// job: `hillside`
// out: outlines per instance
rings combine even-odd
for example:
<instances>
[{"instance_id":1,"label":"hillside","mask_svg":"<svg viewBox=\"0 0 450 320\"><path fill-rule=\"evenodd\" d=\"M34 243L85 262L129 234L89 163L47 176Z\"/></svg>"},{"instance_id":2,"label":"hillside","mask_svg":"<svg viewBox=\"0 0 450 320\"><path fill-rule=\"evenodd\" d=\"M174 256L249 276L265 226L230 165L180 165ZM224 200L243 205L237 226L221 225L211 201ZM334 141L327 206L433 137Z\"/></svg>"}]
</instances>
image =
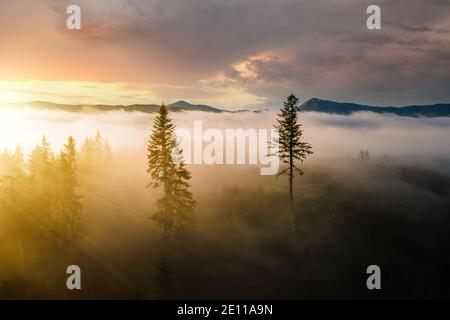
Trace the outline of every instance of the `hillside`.
<instances>
[{"instance_id":1,"label":"hillside","mask_svg":"<svg viewBox=\"0 0 450 320\"><path fill-rule=\"evenodd\" d=\"M300 109L304 112L309 112L307 111L326 113L332 114L349 115L356 112L361 112L363 111L377 113L381 114L382 113L394 114L399 116L416 117L450 117L450 104L419 105L414 106L394 107L388 107L372 106L350 103L343 103L326 100L322 100L317 98L312 98L301 105Z\"/></svg>"}]
</instances>

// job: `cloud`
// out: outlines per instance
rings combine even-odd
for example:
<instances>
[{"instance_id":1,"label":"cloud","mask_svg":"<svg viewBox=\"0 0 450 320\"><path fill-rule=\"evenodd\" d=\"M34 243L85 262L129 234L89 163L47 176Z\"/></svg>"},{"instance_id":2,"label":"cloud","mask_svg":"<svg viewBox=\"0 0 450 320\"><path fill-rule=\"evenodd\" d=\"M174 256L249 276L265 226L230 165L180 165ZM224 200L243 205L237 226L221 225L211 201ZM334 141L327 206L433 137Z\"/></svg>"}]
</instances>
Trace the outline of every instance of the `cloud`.
<instances>
[{"instance_id":1,"label":"cloud","mask_svg":"<svg viewBox=\"0 0 450 320\"><path fill-rule=\"evenodd\" d=\"M412 26L401 24L394 22L385 22L390 26L391 26L402 29L407 31L416 32L428 32L445 33L449 33L450 31L450 30L446 29L439 29L421 26Z\"/></svg>"},{"instance_id":2,"label":"cloud","mask_svg":"<svg viewBox=\"0 0 450 320\"><path fill-rule=\"evenodd\" d=\"M378 2L382 9L382 30L368 31L365 26L367 1L283 0L276 1L262 0L239 1L235 0L162 0L144 1L130 0L94 1L80 0L83 26L81 32L70 32L65 28L66 8L70 1L43 1L38 3L25 0L1 3L0 18L2 57L0 61L1 78L56 80L76 80L112 82L140 82L150 85L164 97L192 98L205 103L231 103L234 99L249 105L275 106L292 90L305 98L315 96L332 99L372 104L400 105L449 101L450 95L445 85L450 81L450 49L448 36L450 8L447 1L386 0ZM29 8L26 12L27 19L17 26L17 17L22 16L24 7ZM227 85L221 89L205 85L213 82ZM235 68L246 65L252 77Z\"/></svg>"}]
</instances>

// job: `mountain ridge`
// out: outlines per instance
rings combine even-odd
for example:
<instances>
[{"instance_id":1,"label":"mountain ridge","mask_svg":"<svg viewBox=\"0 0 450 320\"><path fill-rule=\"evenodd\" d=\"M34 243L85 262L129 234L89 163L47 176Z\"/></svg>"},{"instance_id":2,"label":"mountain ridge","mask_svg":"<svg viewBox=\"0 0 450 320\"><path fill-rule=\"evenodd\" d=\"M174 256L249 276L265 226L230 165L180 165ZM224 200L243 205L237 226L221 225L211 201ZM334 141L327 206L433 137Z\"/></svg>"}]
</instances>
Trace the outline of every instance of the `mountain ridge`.
<instances>
[{"instance_id":1,"label":"mountain ridge","mask_svg":"<svg viewBox=\"0 0 450 320\"><path fill-rule=\"evenodd\" d=\"M44 101L32 101L27 103L15 104L16 107L30 107L34 109L39 109L60 110L73 112L92 111L99 111L99 112L124 110L125 111L138 111L146 113L153 113L158 112L160 105L154 104L142 104L120 105L94 104L62 104ZM200 104L191 104L185 101L181 100L174 103L166 105L167 109L174 112L183 111L199 111L219 113L228 111Z\"/></svg>"},{"instance_id":2,"label":"mountain ridge","mask_svg":"<svg viewBox=\"0 0 450 320\"><path fill-rule=\"evenodd\" d=\"M373 106L354 103L338 102L330 100L323 100L319 98L311 98L300 106L300 112L314 112L343 115L350 115L356 112L370 112L380 114L393 114L398 116L411 117L450 117L450 104L444 103L429 105L418 105L398 107L386 106ZM157 113L161 105L153 104L110 105L104 104L61 104L43 101L33 101L28 103L13 104L16 107L30 107L34 109L62 110L72 112L91 112L124 111L131 112L136 111L146 113ZM240 110L233 111L217 108L202 104L192 104L184 100L180 100L174 103L166 105L167 109L173 112L192 111L196 111L218 113L231 113L250 112L257 113L263 111Z\"/></svg>"},{"instance_id":3,"label":"mountain ridge","mask_svg":"<svg viewBox=\"0 0 450 320\"><path fill-rule=\"evenodd\" d=\"M398 107L386 106L374 106L351 103L345 103L328 100L324 100L317 98L312 98L304 102L300 107L301 112L316 112L332 114L347 115L357 112L369 112L381 114L394 114L398 116L415 117L450 117L450 104L443 103L428 105L415 105Z\"/></svg>"}]
</instances>

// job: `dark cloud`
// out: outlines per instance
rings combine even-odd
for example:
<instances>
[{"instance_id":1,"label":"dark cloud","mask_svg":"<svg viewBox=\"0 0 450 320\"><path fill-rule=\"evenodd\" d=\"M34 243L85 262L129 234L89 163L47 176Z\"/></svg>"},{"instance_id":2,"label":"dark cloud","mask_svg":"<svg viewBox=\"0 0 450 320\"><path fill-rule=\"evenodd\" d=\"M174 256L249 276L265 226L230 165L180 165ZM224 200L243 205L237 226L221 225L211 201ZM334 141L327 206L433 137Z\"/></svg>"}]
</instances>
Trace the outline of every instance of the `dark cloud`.
<instances>
[{"instance_id":1,"label":"dark cloud","mask_svg":"<svg viewBox=\"0 0 450 320\"><path fill-rule=\"evenodd\" d=\"M415 32L430 32L445 33L449 33L450 31L449 29L441 29L433 28L422 26L417 26L401 24L399 23L386 21L385 24L386 25L392 26L401 29L408 31Z\"/></svg>"},{"instance_id":2,"label":"dark cloud","mask_svg":"<svg viewBox=\"0 0 450 320\"><path fill-rule=\"evenodd\" d=\"M234 86L257 96L266 97L266 105L273 105L293 90L303 97L319 96L325 98L374 104L397 105L448 101L450 97L446 84L450 82L449 1L387 0L377 2L382 8L382 30L370 31L366 29L366 8L372 1L346 0L277 0L154 0L148 1L128 0L95 1L79 0L83 15L83 29L79 32L68 32L65 26L65 9L72 1L48 1L52 19L45 28L53 30L60 39L49 36L57 43L49 43L47 49L40 45L38 49L46 51L45 57L57 64L55 56L64 52L64 63L86 70L82 74L63 72L52 77L72 77L80 80L117 81L134 81L188 87L205 97L209 88L220 85ZM160 92L167 93L168 86L163 86ZM209 87L198 85L206 81Z\"/></svg>"}]
</instances>

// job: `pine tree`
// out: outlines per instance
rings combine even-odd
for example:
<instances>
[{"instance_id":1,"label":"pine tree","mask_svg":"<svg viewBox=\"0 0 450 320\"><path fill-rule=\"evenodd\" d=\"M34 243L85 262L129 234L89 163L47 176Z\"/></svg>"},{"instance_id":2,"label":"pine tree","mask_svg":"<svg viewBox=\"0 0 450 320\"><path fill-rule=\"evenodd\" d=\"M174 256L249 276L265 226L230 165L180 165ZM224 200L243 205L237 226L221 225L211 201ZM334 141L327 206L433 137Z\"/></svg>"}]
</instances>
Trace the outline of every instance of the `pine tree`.
<instances>
[{"instance_id":1,"label":"pine tree","mask_svg":"<svg viewBox=\"0 0 450 320\"><path fill-rule=\"evenodd\" d=\"M16 164L15 159L16 161L17 150L13 155L6 147L0 156L0 200L2 209L8 212L14 212L17 206L17 199L19 195L17 191L18 186L21 184L22 176L23 171L18 169L24 169L20 167L19 168L20 162Z\"/></svg>"},{"instance_id":2,"label":"pine tree","mask_svg":"<svg viewBox=\"0 0 450 320\"><path fill-rule=\"evenodd\" d=\"M63 222L67 230L66 236L71 240L76 236L81 225L81 217L79 213L82 207L80 200L82 198L76 194L76 188L79 187L76 172L76 146L74 138L70 136L59 156L59 169L61 188L61 193L60 204Z\"/></svg>"},{"instance_id":3,"label":"pine tree","mask_svg":"<svg viewBox=\"0 0 450 320\"><path fill-rule=\"evenodd\" d=\"M51 182L55 180L54 179L56 174L55 162L55 158L50 146L44 135L42 139L40 145L36 146L32 151L29 160L28 166L29 170L33 183L37 184L35 187L39 189L45 188L46 189L53 187Z\"/></svg>"},{"instance_id":4,"label":"pine tree","mask_svg":"<svg viewBox=\"0 0 450 320\"><path fill-rule=\"evenodd\" d=\"M42 152L42 156L46 165L48 166L52 166L52 162L54 159L54 155L51 149L51 147L46 138L45 135L42 138L40 147Z\"/></svg>"},{"instance_id":5,"label":"pine tree","mask_svg":"<svg viewBox=\"0 0 450 320\"><path fill-rule=\"evenodd\" d=\"M147 173L149 173L152 181L149 185L153 188L163 187L163 196L157 200L156 205L157 211L150 217L156 222L161 225L166 233L174 231L186 231L193 225L195 202L189 189L190 185L191 174L186 168L182 160L174 160L175 156L180 156L182 151L177 149L177 144L175 134L175 127L168 115L168 112L163 103L153 124L153 129L148 142L148 166Z\"/></svg>"},{"instance_id":6,"label":"pine tree","mask_svg":"<svg viewBox=\"0 0 450 320\"><path fill-rule=\"evenodd\" d=\"M25 167L24 156L20 145L17 145L14 153L9 153L9 151L5 151L0 157L0 167L3 167L0 177L0 182L2 190L2 197L1 201L10 206L8 211L17 211L17 204L20 202L23 208L24 201L20 201L23 195L23 191L26 187L25 174Z\"/></svg>"},{"instance_id":7,"label":"pine tree","mask_svg":"<svg viewBox=\"0 0 450 320\"><path fill-rule=\"evenodd\" d=\"M161 258L158 273L156 279L156 285L158 297L160 299L168 299L173 298L174 290L174 286L173 275L168 261L164 255Z\"/></svg>"},{"instance_id":8,"label":"pine tree","mask_svg":"<svg viewBox=\"0 0 450 320\"><path fill-rule=\"evenodd\" d=\"M28 169L30 173L30 176L33 182L34 183L39 184L38 180L40 180L41 173L43 169L44 165L44 161L42 153L41 147L37 145L31 152L28 163Z\"/></svg>"},{"instance_id":9,"label":"pine tree","mask_svg":"<svg viewBox=\"0 0 450 320\"><path fill-rule=\"evenodd\" d=\"M101 135L99 131L97 131L95 136L93 140L93 146L94 156L95 162L102 161L103 161L104 145L103 137Z\"/></svg>"},{"instance_id":10,"label":"pine tree","mask_svg":"<svg viewBox=\"0 0 450 320\"><path fill-rule=\"evenodd\" d=\"M44 136L41 141L41 144L37 146L31 153L28 163L28 171L30 172L29 183L29 187L31 191L29 195L30 203L33 205L31 214L36 221L40 224L42 232L44 232L45 236L51 237L55 228L54 224L55 220L59 213L57 204L59 200L59 189L56 183L58 177L57 162L48 142ZM49 229L51 232L47 232Z\"/></svg>"},{"instance_id":11,"label":"pine tree","mask_svg":"<svg viewBox=\"0 0 450 320\"><path fill-rule=\"evenodd\" d=\"M24 154L21 146L18 144L16 147L15 153L13 155L13 162L12 175L18 177L23 177L25 174L25 165Z\"/></svg>"},{"instance_id":12,"label":"pine tree","mask_svg":"<svg viewBox=\"0 0 450 320\"><path fill-rule=\"evenodd\" d=\"M0 176L6 176L10 174L12 161L12 156L7 148L4 148L3 152L0 155Z\"/></svg>"},{"instance_id":13,"label":"pine tree","mask_svg":"<svg viewBox=\"0 0 450 320\"><path fill-rule=\"evenodd\" d=\"M289 195L290 211L293 221L293 226L295 230L294 202L293 193L293 185L294 173L296 172L303 176L304 172L296 165L296 161L303 162L305 158L313 153L311 145L308 143L303 141L303 130L301 129L302 125L298 120L298 114L299 108L298 106L299 100L295 95L291 94L283 104L283 107L278 115L277 124L275 127L279 133L279 137L277 141L279 150L278 153L279 157L287 167L280 171L277 176L282 175L288 175L289 179Z\"/></svg>"},{"instance_id":14,"label":"pine tree","mask_svg":"<svg viewBox=\"0 0 450 320\"><path fill-rule=\"evenodd\" d=\"M79 153L79 165L80 171L91 174L105 174L112 167L113 159L113 155L112 151L108 142L104 139L99 131L97 131L95 137L91 138L86 138L84 143L81 147Z\"/></svg>"}]
</instances>

